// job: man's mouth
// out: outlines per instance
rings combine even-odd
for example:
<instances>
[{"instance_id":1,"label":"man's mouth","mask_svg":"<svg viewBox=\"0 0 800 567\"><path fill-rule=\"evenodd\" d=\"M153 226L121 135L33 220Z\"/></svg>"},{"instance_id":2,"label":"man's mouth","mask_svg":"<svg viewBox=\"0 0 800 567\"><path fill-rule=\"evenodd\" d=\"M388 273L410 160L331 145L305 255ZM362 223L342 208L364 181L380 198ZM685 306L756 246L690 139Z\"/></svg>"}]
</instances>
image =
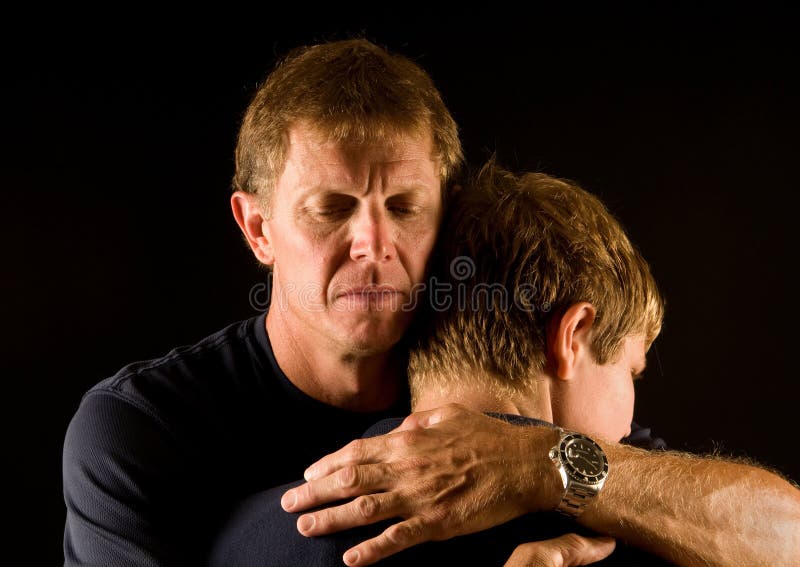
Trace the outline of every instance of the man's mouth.
<instances>
[{"instance_id":1,"label":"man's mouth","mask_svg":"<svg viewBox=\"0 0 800 567\"><path fill-rule=\"evenodd\" d=\"M356 286L344 287L336 290L335 297L373 297L377 298L383 296L388 296L402 293L393 286L386 284L369 284L364 286Z\"/></svg>"},{"instance_id":2,"label":"man's mouth","mask_svg":"<svg viewBox=\"0 0 800 567\"><path fill-rule=\"evenodd\" d=\"M387 284L370 284L362 286L350 286L337 289L334 296L337 303L356 308L361 308L379 305L380 306L390 307L394 305L398 308L401 304L405 295L395 287Z\"/></svg>"}]
</instances>

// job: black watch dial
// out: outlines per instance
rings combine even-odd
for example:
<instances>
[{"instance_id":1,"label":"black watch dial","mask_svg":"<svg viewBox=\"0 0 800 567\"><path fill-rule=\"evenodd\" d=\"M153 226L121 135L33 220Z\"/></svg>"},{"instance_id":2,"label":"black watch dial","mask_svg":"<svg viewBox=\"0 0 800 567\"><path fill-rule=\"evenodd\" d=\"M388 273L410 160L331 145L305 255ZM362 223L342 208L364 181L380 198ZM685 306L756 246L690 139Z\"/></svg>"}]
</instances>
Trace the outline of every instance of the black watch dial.
<instances>
[{"instance_id":1,"label":"black watch dial","mask_svg":"<svg viewBox=\"0 0 800 567\"><path fill-rule=\"evenodd\" d=\"M560 447L561 459L566 466L569 475L577 480L587 483L593 483L598 482L606 475L608 468L607 458L601 448L593 441L587 437L579 434L572 434L563 439Z\"/></svg>"}]
</instances>

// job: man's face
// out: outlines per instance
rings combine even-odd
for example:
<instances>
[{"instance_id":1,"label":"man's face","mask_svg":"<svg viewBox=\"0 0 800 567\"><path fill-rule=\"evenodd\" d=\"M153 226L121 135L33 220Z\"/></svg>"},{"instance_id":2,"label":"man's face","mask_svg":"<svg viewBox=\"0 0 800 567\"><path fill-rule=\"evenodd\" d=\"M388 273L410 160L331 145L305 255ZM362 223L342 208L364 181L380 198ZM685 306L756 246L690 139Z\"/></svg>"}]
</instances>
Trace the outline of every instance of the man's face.
<instances>
[{"instance_id":1,"label":"man's face","mask_svg":"<svg viewBox=\"0 0 800 567\"><path fill-rule=\"evenodd\" d=\"M646 350L644 338L638 334L624 339L617 359L602 365L598 364L590 357L583 357L576 368L576 377L562 387L557 416L554 408L554 419L558 425L573 430L596 435L607 440L617 441L628 435L633 417L634 399L634 379L643 372L646 364Z\"/></svg>"},{"instance_id":2,"label":"man's face","mask_svg":"<svg viewBox=\"0 0 800 567\"><path fill-rule=\"evenodd\" d=\"M433 247L442 211L438 162L433 161L430 136L420 137L400 136L386 143L354 146L321 139L312 128L301 124L290 129L288 154L284 170L277 182L271 201L271 215L264 228L273 260L273 287L270 317L280 317L290 331L318 341L319 347L341 353L372 354L387 351L400 339L409 324L412 314L408 306L413 288L424 281L427 261Z\"/></svg>"}]
</instances>

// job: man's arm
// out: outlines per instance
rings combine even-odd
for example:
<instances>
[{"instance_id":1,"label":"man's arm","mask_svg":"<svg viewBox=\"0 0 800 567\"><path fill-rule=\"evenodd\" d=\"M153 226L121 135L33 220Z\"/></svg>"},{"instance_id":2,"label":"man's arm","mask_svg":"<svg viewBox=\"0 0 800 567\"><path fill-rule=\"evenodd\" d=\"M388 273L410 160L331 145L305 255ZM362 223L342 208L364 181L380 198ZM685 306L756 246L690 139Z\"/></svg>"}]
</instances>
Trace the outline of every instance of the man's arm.
<instances>
[{"instance_id":1,"label":"man's arm","mask_svg":"<svg viewBox=\"0 0 800 567\"><path fill-rule=\"evenodd\" d=\"M174 447L169 446L164 432L157 422L140 409L124 400L104 392L96 392L86 395L70 424L65 438L63 458L63 485L67 512L64 542L65 566L151 566L183 564L186 559L175 542L170 542L169 520L156 503L159 494L168 498L161 479L168 478L176 457Z\"/></svg>"},{"instance_id":2,"label":"man's arm","mask_svg":"<svg viewBox=\"0 0 800 567\"><path fill-rule=\"evenodd\" d=\"M282 503L286 510L299 511L349 497L356 497L352 502L301 516L297 524L304 536L319 535L388 518L404 518L377 537L355 546L349 565L366 565L422 541L439 540L486 529L525 513L555 509L564 489L547 452L556 444L558 433L550 428L517 427L452 404L440 409L411 415L396 432L376 438L359 440L315 463L306 473L307 483L285 494ZM610 474L601 494L580 517L580 522L600 533L617 537L680 565L734 565L751 564L790 565L800 554L800 491L779 476L754 466L672 453L653 453L613 443L603 443L610 462Z\"/></svg>"},{"instance_id":3,"label":"man's arm","mask_svg":"<svg viewBox=\"0 0 800 567\"><path fill-rule=\"evenodd\" d=\"M795 565L800 554L800 491L777 475L758 467L719 458L711 458L673 452L653 453L621 445L600 441L614 469L596 502L589 506L579 520L585 526L608 535L617 536L636 546L649 550L681 565Z\"/></svg>"}]
</instances>

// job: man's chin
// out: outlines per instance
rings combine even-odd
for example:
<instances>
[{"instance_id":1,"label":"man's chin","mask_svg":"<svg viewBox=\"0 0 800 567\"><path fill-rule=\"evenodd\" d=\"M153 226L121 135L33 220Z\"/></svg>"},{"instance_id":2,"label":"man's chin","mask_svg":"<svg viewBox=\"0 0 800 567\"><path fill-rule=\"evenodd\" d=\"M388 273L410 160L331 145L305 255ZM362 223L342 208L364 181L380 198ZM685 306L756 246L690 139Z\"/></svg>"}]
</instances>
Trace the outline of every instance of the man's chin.
<instances>
[{"instance_id":1,"label":"man's chin","mask_svg":"<svg viewBox=\"0 0 800 567\"><path fill-rule=\"evenodd\" d=\"M387 352L397 345L400 341L409 324L409 319L405 317L397 317L391 320L371 321L362 321L355 325L346 326L339 335L342 341L349 345L353 352L365 355L375 355Z\"/></svg>"}]
</instances>

